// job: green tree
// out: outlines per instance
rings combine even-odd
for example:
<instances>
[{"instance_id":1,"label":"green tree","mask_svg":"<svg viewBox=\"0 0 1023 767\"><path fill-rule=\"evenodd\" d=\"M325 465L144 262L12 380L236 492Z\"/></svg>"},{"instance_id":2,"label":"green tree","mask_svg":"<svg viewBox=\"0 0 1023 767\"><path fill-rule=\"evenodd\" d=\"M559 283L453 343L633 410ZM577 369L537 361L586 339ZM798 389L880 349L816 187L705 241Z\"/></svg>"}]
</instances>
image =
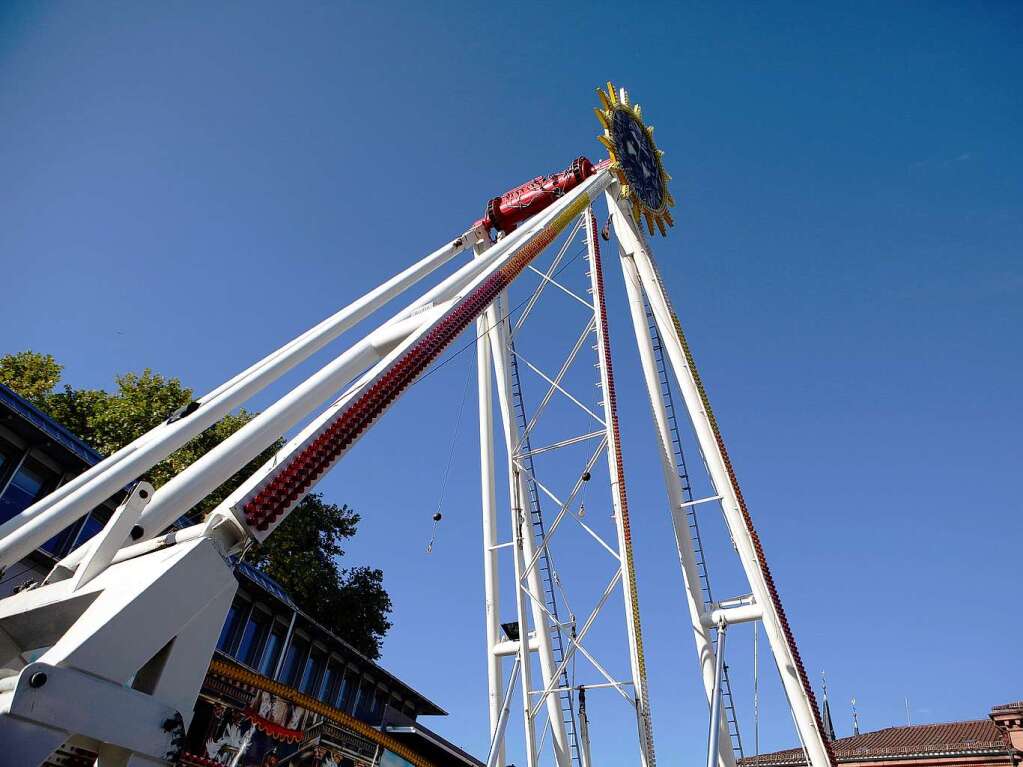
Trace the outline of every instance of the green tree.
<instances>
[{"instance_id":1,"label":"green tree","mask_svg":"<svg viewBox=\"0 0 1023 767\"><path fill-rule=\"evenodd\" d=\"M379 658L383 638L391 625L387 617L392 608L380 570L366 567L342 568L339 560L344 556L343 543L356 533L360 516L347 506L328 503L318 494L310 494L264 544L249 549L246 560L280 582L303 610L370 658ZM28 351L0 357L0 382L17 392L107 456L159 424L193 399L193 392L176 378L166 378L147 369L140 374L129 373L115 377L116 391L76 389L67 384L57 391L63 367L51 356ZM157 488L252 419L256 414L242 409L218 422L147 472L145 478ZM256 458L186 514L191 519L200 520L281 446L279 442Z\"/></svg>"},{"instance_id":2,"label":"green tree","mask_svg":"<svg viewBox=\"0 0 1023 767\"><path fill-rule=\"evenodd\" d=\"M249 550L247 560L284 585L297 603L368 657L379 658L381 640L391 626L387 618L391 610L391 601L382 584L382 570L365 567L339 569L333 564L344 556L343 542L355 534L360 516L347 505L340 506L325 502L319 494L310 494L296 511L261 545Z\"/></svg>"},{"instance_id":3,"label":"green tree","mask_svg":"<svg viewBox=\"0 0 1023 767\"><path fill-rule=\"evenodd\" d=\"M27 351L0 356L0 382L16 391L23 397L38 406L59 382L63 368L52 356Z\"/></svg>"}]
</instances>

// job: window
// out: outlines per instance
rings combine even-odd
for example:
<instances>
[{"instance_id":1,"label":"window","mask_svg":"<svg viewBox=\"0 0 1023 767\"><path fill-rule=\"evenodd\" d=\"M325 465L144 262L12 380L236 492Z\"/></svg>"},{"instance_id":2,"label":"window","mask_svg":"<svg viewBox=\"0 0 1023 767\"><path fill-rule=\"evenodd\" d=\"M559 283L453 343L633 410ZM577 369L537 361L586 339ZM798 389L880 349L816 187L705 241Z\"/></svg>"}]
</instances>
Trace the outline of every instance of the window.
<instances>
[{"instance_id":1,"label":"window","mask_svg":"<svg viewBox=\"0 0 1023 767\"><path fill-rule=\"evenodd\" d=\"M322 701L330 705L334 705L338 694L338 690L343 674L343 669L339 663L335 660L331 660L328 664L321 683L317 697Z\"/></svg>"},{"instance_id":2,"label":"window","mask_svg":"<svg viewBox=\"0 0 1023 767\"><path fill-rule=\"evenodd\" d=\"M318 690L317 686L324 668L325 658L325 653L321 650L317 649L313 649L306 661L298 688L300 692L312 695Z\"/></svg>"},{"instance_id":3,"label":"window","mask_svg":"<svg viewBox=\"0 0 1023 767\"><path fill-rule=\"evenodd\" d=\"M2 488L8 473L17 465L20 455L25 451L7 440L0 438L0 486Z\"/></svg>"},{"instance_id":4,"label":"window","mask_svg":"<svg viewBox=\"0 0 1023 767\"><path fill-rule=\"evenodd\" d=\"M375 692L372 712L373 722L378 723L381 721L384 713L388 697L387 693L382 690L378 689Z\"/></svg>"},{"instance_id":5,"label":"window","mask_svg":"<svg viewBox=\"0 0 1023 767\"><path fill-rule=\"evenodd\" d=\"M63 557L70 549L77 537L80 524L76 523L65 529L43 544L41 548L57 557Z\"/></svg>"},{"instance_id":6,"label":"window","mask_svg":"<svg viewBox=\"0 0 1023 767\"><path fill-rule=\"evenodd\" d=\"M343 694L340 699L339 708L348 713L353 713L356 701L360 683L360 678L357 672L353 670L346 673L344 680L343 690Z\"/></svg>"},{"instance_id":7,"label":"window","mask_svg":"<svg viewBox=\"0 0 1023 767\"><path fill-rule=\"evenodd\" d=\"M217 645L217 649L230 654L234 639L238 631L239 624L248 610L247 605L235 601L230 608Z\"/></svg>"},{"instance_id":8,"label":"window","mask_svg":"<svg viewBox=\"0 0 1023 767\"><path fill-rule=\"evenodd\" d=\"M355 716L360 719L370 722L374 720L374 712L376 687L375 683L367 679L364 679L360 688L359 698L356 707Z\"/></svg>"},{"instance_id":9,"label":"window","mask_svg":"<svg viewBox=\"0 0 1023 767\"><path fill-rule=\"evenodd\" d=\"M266 642L258 669L261 674L268 677L272 677L286 636L286 629L281 623L276 623Z\"/></svg>"},{"instance_id":10,"label":"window","mask_svg":"<svg viewBox=\"0 0 1023 767\"><path fill-rule=\"evenodd\" d=\"M0 522L7 521L23 511L55 486L58 478L56 474L39 461L29 457L25 459L21 466L14 475L0 500Z\"/></svg>"},{"instance_id":11,"label":"window","mask_svg":"<svg viewBox=\"0 0 1023 767\"><path fill-rule=\"evenodd\" d=\"M236 656L239 661L253 668L259 659L263 644L269 632L271 617L267 612L253 608L243 631Z\"/></svg>"},{"instance_id":12,"label":"window","mask_svg":"<svg viewBox=\"0 0 1023 767\"><path fill-rule=\"evenodd\" d=\"M410 763L391 751L384 750L379 763L379 767L412 767L411 763Z\"/></svg>"},{"instance_id":13,"label":"window","mask_svg":"<svg viewBox=\"0 0 1023 767\"><path fill-rule=\"evenodd\" d=\"M79 545L90 539L101 531L106 523L97 517L97 511L93 511L84 521L81 530L75 545Z\"/></svg>"},{"instance_id":14,"label":"window","mask_svg":"<svg viewBox=\"0 0 1023 767\"><path fill-rule=\"evenodd\" d=\"M281 681L288 685L293 685L298 677L299 672L303 667L310 645L309 640L299 636L295 636L292 640L287 652Z\"/></svg>"},{"instance_id":15,"label":"window","mask_svg":"<svg viewBox=\"0 0 1023 767\"><path fill-rule=\"evenodd\" d=\"M106 524L97 517L98 512L94 511L84 519L82 523L72 525L43 544L41 548L57 557L63 557L75 547L84 543L100 532Z\"/></svg>"}]
</instances>

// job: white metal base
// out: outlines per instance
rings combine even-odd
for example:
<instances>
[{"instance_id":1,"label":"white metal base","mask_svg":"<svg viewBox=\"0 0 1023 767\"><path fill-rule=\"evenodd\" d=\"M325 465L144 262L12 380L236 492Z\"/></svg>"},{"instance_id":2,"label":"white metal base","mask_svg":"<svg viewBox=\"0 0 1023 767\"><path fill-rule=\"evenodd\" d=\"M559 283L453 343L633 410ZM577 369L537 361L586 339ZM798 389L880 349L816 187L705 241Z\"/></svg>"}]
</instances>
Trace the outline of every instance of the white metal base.
<instances>
[{"instance_id":1,"label":"white metal base","mask_svg":"<svg viewBox=\"0 0 1023 767\"><path fill-rule=\"evenodd\" d=\"M38 765L70 737L101 754L102 765L169 764L181 748L197 694L238 583L213 539L201 538L110 566L78 591L73 590L75 580L67 579L14 595L0 602L0 739L2 764Z\"/></svg>"}]
</instances>

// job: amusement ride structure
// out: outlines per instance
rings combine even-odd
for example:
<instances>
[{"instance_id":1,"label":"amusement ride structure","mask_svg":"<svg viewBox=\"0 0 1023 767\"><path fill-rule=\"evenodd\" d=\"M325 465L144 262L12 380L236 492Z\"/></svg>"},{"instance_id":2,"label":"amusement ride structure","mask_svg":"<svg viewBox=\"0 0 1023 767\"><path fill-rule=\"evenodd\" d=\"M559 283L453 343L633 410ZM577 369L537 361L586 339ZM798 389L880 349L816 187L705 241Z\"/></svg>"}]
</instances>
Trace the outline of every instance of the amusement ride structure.
<instances>
[{"instance_id":1,"label":"amusement ride structure","mask_svg":"<svg viewBox=\"0 0 1023 767\"><path fill-rule=\"evenodd\" d=\"M724 658L726 638L737 623L761 623L809 766L834 767L812 689L693 357L646 239L673 225L668 175L639 106L609 83L596 112L609 158L595 164L581 156L565 171L530 181L487 203L484 217L459 236L326 319L0 526L0 567L8 567L124 488L130 489L102 532L62 560L43 582L0 601L0 764L41 765L67 741L96 751L100 766L173 764L236 587L232 558L269 535L464 331L474 332L478 384L485 624L490 732L488 767L502 766L521 717L521 739L514 746L528 765L589 766L603 760L590 750L594 695L609 695L634 714L638 762L654 767L655 751L607 313L602 242L616 247L655 430L698 666L709 708L706 767L734 767L741 748ZM308 357L447 264L448 273L158 490L138 479L159 462ZM696 512L718 507L749 589L729 599L712 599ZM295 436L198 524L181 524L191 508L289 432ZM600 623L614 628L628 656L616 665L590 647L599 615L614 613L621 592L625 618ZM707 474L702 498L684 454L677 410L684 411ZM568 331L567 353L556 361L537 361L529 329L536 340ZM567 597L572 576L591 602L577 617ZM555 566L557 544L571 535L572 573ZM543 395L527 403L522 374L539 384ZM578 391L586 382L597 387L598 402ZM602 226L594 207L604 199L609 213ZM608 515L587 513L604 501ZM606 475L609 498L597 490ZM590 676L579 683L576 663Z\"/></svg>"}]
</instances>

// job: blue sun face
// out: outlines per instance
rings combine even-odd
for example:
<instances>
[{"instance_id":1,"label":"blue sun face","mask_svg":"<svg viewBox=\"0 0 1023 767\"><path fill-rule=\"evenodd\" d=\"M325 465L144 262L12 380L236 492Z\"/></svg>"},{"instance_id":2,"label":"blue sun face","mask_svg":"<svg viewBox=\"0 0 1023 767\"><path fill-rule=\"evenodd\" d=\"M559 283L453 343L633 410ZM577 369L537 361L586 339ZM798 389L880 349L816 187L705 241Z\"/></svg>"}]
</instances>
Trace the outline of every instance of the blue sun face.
<instances>
[{"instance_id":1,"label":"blue sun face","mask_svg":"<svg viewBox=\"0 0 1023 767\"><path fill-rule=\"evenodd\" d=\"M655 147L643 126L631 113L623 109L614 109L612 113L610 128L611 138L617 149L616 157L624 172L630 188L644 206L653 211L660 211L664 204L664 188Z\"/></svg>"},{"instance_id":2,"label":"blue sun face","mask_svg":"<svg viewBox=\"0 0 1023 767\"><path fill-rule=\"evenodd\" d=\"M594 111L604 133L596 138L608 150L611 170L617 179L619 199L629 206L632 219L638 225L644 220L648 232L653 235L655 228L663 235L675 223L668 209L676 205L668 186L670 177L664 168L661 159L664 153L657 148L653 139L653 127L645 124L640 106L631 102L626 89L616 89L610 81L606 90L597 89L600 105Z\"/></svg>"}]
</instances>

